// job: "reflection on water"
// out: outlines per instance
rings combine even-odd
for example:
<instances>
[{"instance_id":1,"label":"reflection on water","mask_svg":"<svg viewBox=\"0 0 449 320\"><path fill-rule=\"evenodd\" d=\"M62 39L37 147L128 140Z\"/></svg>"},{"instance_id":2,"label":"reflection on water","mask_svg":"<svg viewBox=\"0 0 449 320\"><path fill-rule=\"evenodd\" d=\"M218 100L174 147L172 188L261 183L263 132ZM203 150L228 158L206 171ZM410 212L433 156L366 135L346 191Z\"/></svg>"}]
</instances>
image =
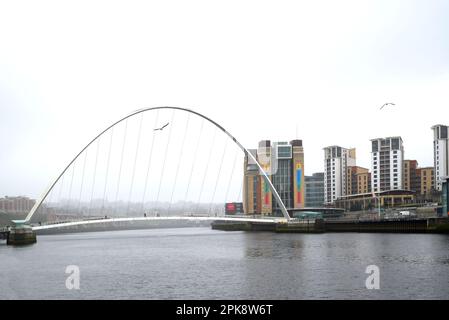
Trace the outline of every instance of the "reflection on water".
<instances>
[{"instance_id":1,"label":"reflection on water","mask_svg":"<svg viewBox=\"0 0 449 320\"><path fill-rule=\"evenodd\" d=\"M0 255L2 259L0 266L0 298L57 299L273 299L449 299L449 251L448 247L449 237L445 235L410 234L360 234L354 233L292 234L225 232L201 228L171 229L122 231L39 236L37 245L22 247L11 247L0 243ZM67 265L79 265L81 274L81 290L67 290L65 286L65 269ZM373 264L380 268L380 290L366 290L366 267Z\"/></svg>"}]
</instances>

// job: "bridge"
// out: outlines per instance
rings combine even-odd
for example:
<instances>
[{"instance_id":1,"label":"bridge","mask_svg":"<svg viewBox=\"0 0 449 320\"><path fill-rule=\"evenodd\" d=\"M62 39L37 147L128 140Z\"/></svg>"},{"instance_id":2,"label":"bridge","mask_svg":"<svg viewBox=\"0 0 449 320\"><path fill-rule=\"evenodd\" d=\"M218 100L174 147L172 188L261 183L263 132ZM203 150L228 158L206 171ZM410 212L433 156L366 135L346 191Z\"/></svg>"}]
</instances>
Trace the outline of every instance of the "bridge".
<instances>
[{"instance_id":1,"label":"bridge","mask_svg":"<svg viewBox=\"0 0 449 320\"><path fill-rule=\"evenodd\" d=\"M60 173L49 185L23 220L14 220L15 227L10 232L10 242L14 244L14 233L21 240L16 243L26 242L27 233L31 238L31 242L35 241L35 231L91 224L105 224L117 222L176 220L205 221L231 221L263 223L276 223L290 220L289 214L282 200L263 167L252 153L247 150L236 138L215 121L200 113L186 108L165 106L139 109L121 118L105 128L84 146L68 163ZM257 167L283 217L235 217L225 216L222 211L226 202L241 202L243 185L243 170L235 169L243 166L243 157L248 157ZM94 219L86 218L93 215L110 217L103 219ZM209 216L201 216L196 213L205 213Z\"/></svg>"},{"instance_id":2,"label":"bridge","mask_svg":"<svg viewBox=\"0 0 449 320\"><path fill-rule=\"evenodd\" d=\"M252 222L272 224L273 223L285 222L287 220L283 218L264 218L242 217L234 217L190 216L166 216L164 217L145 217L123 218L110 218L86 220L72 221L66 221L59 223L55 223L43 225L37 225L31 227L33 231L47 230L51 229L93 224L104 224L124 222L145 221L151 222L152 221L218 221L241 222Z\"/></svg>"}]
</instances>

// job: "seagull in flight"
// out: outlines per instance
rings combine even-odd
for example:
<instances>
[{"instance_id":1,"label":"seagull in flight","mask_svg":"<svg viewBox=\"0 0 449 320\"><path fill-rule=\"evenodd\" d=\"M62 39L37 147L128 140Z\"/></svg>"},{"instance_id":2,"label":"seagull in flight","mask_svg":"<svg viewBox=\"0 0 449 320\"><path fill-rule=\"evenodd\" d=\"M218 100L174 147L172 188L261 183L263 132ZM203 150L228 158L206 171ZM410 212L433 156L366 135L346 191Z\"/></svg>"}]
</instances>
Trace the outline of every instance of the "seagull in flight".
<instances>
[{"instance_id":1,"label":"seagull in flight","mask_svg":"<svg viewBox=\"0 0 449 320\"><path fill-rule=\"evenodd\" d=\"M394 106L396 104L392 103L386 103L382 105L380 109L381 110L386 106L390 105Z\"/></svg>"},{"instance_id":2,"label":"seagull in flight","mask_svg":"<svg viewBox=\"0 0 449 320\"><path fill-rule=\"evenodd\" d=\"M163 126L159 128L154 129L154 131L161 130L162 131L165 127L169 125L169 122L167 123Z\"/></svg>"}]
</instances>

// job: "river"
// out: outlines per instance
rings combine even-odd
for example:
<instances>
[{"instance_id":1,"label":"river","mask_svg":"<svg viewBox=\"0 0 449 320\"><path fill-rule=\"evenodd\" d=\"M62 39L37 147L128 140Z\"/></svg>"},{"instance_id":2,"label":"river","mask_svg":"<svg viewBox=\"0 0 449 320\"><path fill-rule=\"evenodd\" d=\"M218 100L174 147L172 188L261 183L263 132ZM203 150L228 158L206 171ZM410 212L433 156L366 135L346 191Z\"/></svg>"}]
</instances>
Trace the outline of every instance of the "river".
<instances>
[{"instance_id":1,"label":"river","mask_svg":"<svg viewBox=\"0 0 449 320\"><path fill-rule=\"evenodd\" d=\"M0 299L263 299L449 299L449 235L431 234L329 233L319 234L279 234L267 232L225 232L203 228L150 229L51 235L40 235L36 244L22 247L7 246L4 241L0 242ZM379 289L368 290L365 281L371 275L364 272L370 264L378 267ZM70 264L79 269L79 289L69 290L66 286L67 278L74 274L65 272Z\"/></svg>"}]
</instances>

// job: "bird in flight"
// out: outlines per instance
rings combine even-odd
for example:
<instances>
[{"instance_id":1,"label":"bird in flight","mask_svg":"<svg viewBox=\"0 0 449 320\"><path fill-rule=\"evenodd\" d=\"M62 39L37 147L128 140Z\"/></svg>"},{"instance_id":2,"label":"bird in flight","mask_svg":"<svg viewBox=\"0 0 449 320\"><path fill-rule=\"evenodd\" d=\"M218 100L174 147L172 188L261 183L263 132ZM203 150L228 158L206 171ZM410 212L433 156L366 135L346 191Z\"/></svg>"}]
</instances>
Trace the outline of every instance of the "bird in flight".
<instances>
[{"instance_id":1,"label":"bird in flight","mask_svg":"<svg viewBox=\"0 0 449 320\"><path fill-rule=\"evenodd\" d=\"M159 128L154 129L154 131L161 130L162 131L165 127L169 125L169 122L167 123L163 126Z\"/></svg>"},{"instance_id":2,"label":"bird in flight","mask_svg":"<svg viewBox=\"0 0 449 320\"><path fill-rule=\"evenodd\" d=\"M382 105L380 109L381 111L385 106L392 105L394 106L396 104L392 103L386 103Z\"/></svg>"}]
</instances>

